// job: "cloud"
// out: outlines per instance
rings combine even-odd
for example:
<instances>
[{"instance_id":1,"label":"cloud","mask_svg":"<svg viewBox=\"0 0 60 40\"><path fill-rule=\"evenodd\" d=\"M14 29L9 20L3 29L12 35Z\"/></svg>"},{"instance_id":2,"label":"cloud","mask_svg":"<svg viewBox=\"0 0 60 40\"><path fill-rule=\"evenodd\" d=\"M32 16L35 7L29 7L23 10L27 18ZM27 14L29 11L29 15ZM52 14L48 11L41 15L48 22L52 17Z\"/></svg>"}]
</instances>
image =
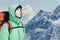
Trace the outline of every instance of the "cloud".
<instances>
[{"instance_id":1,"label":"cloud","mask_svg":"<svg viewBox=\"0 0 60 40\"><path fill-rule=\"evenodd\" d=\"M26 5L28 6L23 7L23 12L22 10L23 16L23 23L25 24L31 19L32 19L35 14L32 7L30 5Z\"/></svg>"}]
</instances>

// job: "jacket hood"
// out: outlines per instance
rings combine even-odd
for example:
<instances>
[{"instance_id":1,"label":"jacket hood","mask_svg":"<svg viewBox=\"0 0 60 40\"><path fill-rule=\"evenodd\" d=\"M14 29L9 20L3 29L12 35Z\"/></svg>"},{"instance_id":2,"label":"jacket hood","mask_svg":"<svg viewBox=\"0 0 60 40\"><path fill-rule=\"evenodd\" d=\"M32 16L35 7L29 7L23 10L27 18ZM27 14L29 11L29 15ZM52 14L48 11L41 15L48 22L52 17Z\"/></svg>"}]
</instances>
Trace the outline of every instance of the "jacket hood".
<instances>
[{"instance_id":1,"label":"jacket hood","mask_svg":"<svg viewBox=\"0 0 60 40\"><path fill-rule=\"evenodd\" d=\"M21 21L21 17L19 20L15 15L15 9L20 5L14 4L16 5L12 5L8 7L8 9L10 17L9 16L10 20L11 21L15 23L15 24L19 24Z\"/></svg>"}]
</instances>

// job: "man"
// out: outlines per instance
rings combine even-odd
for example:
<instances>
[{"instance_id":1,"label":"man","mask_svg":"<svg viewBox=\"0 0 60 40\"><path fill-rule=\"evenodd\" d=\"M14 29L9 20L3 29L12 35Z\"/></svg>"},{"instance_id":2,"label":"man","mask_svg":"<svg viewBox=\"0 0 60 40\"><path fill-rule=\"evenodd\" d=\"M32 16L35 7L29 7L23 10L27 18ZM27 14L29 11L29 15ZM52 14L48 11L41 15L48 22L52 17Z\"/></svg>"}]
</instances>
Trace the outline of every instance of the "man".
<instances>
[{"instance_id":1,"label":"man","mask_svg":"<svg viewBox=\"0 0 60 40\"><path fill-rule=\"evenodd\" d=\"M10 26L9 31L9 39L7 40L24 40L24 35L25 31L23 26L22 23L22 6L20 5L11 5L8 9L10 17L9 15L9 19L10 18L9 22ZM7 25L6 24L2 25L7 27Z\"/></svg>"}]
</instances>

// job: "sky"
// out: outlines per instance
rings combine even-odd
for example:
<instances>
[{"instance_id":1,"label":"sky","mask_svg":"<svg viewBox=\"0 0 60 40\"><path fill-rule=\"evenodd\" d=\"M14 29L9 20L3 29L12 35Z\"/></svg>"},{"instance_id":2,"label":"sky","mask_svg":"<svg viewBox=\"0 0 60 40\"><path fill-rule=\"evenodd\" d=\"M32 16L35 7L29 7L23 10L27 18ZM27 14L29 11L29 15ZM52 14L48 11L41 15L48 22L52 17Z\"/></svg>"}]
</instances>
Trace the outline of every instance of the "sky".
<instances>
[{"instance_id":1,"label":"sky","mask_svg":"<svg viewBox=\"0 0 60 40\"><path fill-rule=\"evenodd\" d=\"M23 9L23 21L24 19L23 23L26 24L28 21L29 23L29 19L30 20L41 10L43 10L47 12L53 12L58 5L60 5L60 0L0 0L0 12L3 11L8 11L8 7L13 4L18 4L22 5ZM26 20L27 20L27 21L26 22Z\"/></svg>"},{"instance_id":2,"label":"sky","mask_svg":"<svg viewBox=\"0 0 60 40\"><path fill-rule=\"evenodd\" d=\"M3 11L8 10L8 6L12 5L13 4L21 4L23 7L27 5L30 5L36 13L40 11L39 10L43 9L41 10L52 12L54 9L55 11L55 9L59 4L60 6L60 0L0 0L0 11Z\"/></svg>"}]
</instances>

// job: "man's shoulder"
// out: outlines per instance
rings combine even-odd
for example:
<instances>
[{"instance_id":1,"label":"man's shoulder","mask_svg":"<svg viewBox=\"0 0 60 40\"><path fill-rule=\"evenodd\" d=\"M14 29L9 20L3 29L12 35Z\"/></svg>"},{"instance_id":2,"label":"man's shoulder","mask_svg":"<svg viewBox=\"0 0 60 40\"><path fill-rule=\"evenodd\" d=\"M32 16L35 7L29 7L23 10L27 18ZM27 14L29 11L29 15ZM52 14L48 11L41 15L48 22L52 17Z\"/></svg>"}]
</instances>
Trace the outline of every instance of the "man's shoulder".
<instances>
[{"instance_id":1,"label":"man's shoulder","mask_svg":"<svg viewBox=\"0 0 60 40\"><path fill-rule=\"evenodd\" d=\"M5 23L1 26L8 26L7 23Z\"/></svg>"},{"instance_id":2,"label":"man's shoulder","mask_svg":"<svg viewBox=\"0 0 60 40\"><path fill-rule=\"evenodd\" d=\"M9 22L12 26L13 27L17 26L17 24L13 23L15 22L10 21Z\"/></svg>"}]
</instances>

